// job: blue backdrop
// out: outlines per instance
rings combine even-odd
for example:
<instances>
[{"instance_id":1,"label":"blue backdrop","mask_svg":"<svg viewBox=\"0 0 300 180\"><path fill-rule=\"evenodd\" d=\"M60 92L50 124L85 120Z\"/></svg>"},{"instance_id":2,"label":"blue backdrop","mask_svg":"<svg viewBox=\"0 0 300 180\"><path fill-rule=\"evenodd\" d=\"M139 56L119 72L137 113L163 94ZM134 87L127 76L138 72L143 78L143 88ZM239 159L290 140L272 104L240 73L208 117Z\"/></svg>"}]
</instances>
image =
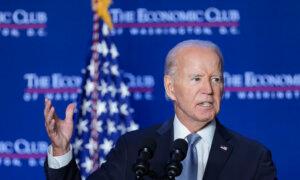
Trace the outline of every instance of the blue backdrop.
<instances>
[{"instance_id":1,"label":"blue backdrop","mask_svg":"<svg viewBox=\"0 0 300 180\"><path fill-rule=\"evenodd\" d=\"M115 0L110 10L115 27L112 37L116 44L120 54L119 63L125 74L132 96L131 104L135 110L134 119L143 128L163 121L173 116L171 103L166 101L163 86L163 64L167 51L177 43L186 39L199 39L210 40L218 44L223 51L225 62L225 92L222 109L219 118L224 125L244 135L260 141L272 150L273 158L277 166L279 179L298 179L299 156L300 143L298 139L300 94L300 64L299 59L300 23L299 1L249 0L240 1L230 0L206 0L198 1L166 0L162 1L130 0L123 1ZM29 0L25 1L7 0L0 0L0 57L1 61L0 80L1 84L0 93L0 169L1 179L45 179L43 173L43 163L49 142L44 126L43 113L43 101L45 97L51 98L62 117L67 104L77 99L76 93L81 83L81 71L90 52L92 25L92 13L89 1L51 0L41 1Z\"/></svg>"}]
</instances>

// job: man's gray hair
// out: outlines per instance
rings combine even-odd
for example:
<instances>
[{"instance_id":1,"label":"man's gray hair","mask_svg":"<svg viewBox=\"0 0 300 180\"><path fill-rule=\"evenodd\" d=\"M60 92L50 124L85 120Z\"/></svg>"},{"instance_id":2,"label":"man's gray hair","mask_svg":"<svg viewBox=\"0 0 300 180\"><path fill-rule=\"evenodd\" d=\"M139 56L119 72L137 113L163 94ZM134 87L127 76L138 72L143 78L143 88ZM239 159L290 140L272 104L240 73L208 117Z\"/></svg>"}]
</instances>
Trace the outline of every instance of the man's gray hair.
<instances>
[{"instance_id":1,"label":"man's gray hair","mask_svg":"<svg viewBox=\"0 0 300 180\"><path fill-rule=\"evenodd\" d=\"M198 40L192 40L194 39L190 40L183 41L179 43L174 47L170 50L166 57L165 64L164 75L171 75L173 78L176 72L176 56L177 54L180 50L185 48L188 47L197 46L195 47L207 48L212 49L218 56L220 60L221 64L221 71L223 74L223 56L221 52L219 47L217 45L210 41Z\"/></svg>"}]
</instances>

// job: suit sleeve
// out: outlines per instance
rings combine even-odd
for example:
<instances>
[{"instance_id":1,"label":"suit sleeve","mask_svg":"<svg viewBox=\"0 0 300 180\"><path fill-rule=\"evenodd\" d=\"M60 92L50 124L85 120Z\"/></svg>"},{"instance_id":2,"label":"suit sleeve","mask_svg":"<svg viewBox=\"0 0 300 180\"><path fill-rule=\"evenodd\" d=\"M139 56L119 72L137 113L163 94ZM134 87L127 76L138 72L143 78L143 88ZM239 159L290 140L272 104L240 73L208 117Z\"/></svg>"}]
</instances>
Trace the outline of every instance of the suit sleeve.
<instances>
[{"instance_id":1,"label":"suit sleeve","mask_svg":"<svg viewBox=\"0 0 300 180\"><path fill-rule=\"evenodd\" d=\"M125 139L122 135L117 142L115 148L112 149L109 153L106 158L106 162L99 168L88 177L89 180L99 179L104 180L117 180L125 179L126 162L127 156L127 151L126 146ZM48 180L81 180L81 175L76 163L74 156L68 165L58 169L53 169L49 167L48 166L47 160L45 161L44 166L46 178Z\"/></svg>"},{"instance_id":2,"label":"suit sleeve","mask_svg":"<svg viewBox=\"0 0 300 180\"><path fill-rule=\"evenodd\" d=\"M276 169L276 168L272 160L271 152L268 150L266 150L262 152L259 163L257 170L257 172L255 176L255 180L277 180Z\"/></svg>"},{"instance_id":3,"label":"suit sleeve","mask_svg":"<svg viewBox=\"0 0 300 180\"><path fill-rule=\"evenodd\" d=\"M58 169L53 169L49 167L48 166L47 160L45 161L44 166L46 178L48 180L81 180L81 178L80 173L74 158L70 161L70 163L63 167Z\"/></svg>"}]
</instances>

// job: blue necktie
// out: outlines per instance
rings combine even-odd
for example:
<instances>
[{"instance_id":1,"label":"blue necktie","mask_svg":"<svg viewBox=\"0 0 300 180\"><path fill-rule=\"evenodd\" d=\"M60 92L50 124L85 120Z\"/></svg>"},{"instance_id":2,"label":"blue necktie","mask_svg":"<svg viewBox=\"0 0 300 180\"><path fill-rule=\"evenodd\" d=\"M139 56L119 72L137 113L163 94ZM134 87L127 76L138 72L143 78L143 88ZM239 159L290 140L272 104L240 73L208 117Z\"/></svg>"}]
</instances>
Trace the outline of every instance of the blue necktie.
<instances>
[{"instance_id":1,"label":"blue necktie","mask_svg":"<svg viewBox=\"0 0 300 180\"><path fill-rule=\"evenodd\" d=\"M197 150L195 144L196 146L197 142L202 138L198 135L199 134L193 133L187 136L188 144L188 150L187 155L183 162L183 168L182 172L180 176L175 179L179 180L197 180L198 162Z\"/></svg>"}]
</instances>

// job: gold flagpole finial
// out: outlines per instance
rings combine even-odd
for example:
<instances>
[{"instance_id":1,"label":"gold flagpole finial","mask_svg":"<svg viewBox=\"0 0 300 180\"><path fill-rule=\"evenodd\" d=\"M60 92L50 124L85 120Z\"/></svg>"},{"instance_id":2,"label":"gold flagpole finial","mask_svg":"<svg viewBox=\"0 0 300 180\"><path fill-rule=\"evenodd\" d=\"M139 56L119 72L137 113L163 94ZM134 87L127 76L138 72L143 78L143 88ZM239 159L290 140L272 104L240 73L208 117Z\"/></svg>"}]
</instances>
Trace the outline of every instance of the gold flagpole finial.
<instances>
[{"instance_id":1,"label":"gold flagpole finial","mask_svg":"<svg viewBox=\"0 0 300 180\"><path fill-rule=\"evenodd\" d=\"M98 16L103 19L103 21L107 24L110 29L114 28L113 27L113 22L112 24L111 16L108 9L112 2L112 0L92 0L92 10L97 13Z\"/></svg>"}]
</instances>

